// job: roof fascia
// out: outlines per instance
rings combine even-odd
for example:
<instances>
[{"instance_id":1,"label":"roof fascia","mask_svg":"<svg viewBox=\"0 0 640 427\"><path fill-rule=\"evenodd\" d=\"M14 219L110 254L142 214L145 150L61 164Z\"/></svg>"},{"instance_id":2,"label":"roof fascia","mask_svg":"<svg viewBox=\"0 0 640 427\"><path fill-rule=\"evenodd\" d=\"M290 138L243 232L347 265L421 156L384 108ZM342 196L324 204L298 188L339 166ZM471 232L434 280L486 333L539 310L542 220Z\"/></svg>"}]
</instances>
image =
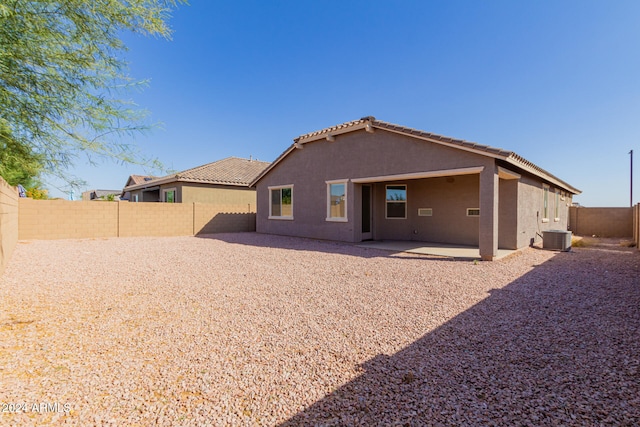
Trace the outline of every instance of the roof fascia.
<instances>
[{"instance_id":1,"label":"roof fascia","mask_svg":"<svg viewBox=\"0 0 640 427\"><path fill-rule=\"evenodd\" d=\"M322 132L317 135L305 138L297 138L292 145L255 179L248 185L252 187L291 152L296 147L301 148L305 144L311 142L325 139L329 136L334 136L364 129L368 131L368 129L374 128L438 144L444 146L473 153L486 157L502 160L530 173L570 192L577 195L582 192L579 190L512 152L507 152L509 155L504 155L436 139L421 135L416 134L400 129L393 129L377 125L375 121L367 120L360 124L334 131Z\"/></svg>"},{"instance_id":2,"label":"roof fascia","mask_svg":"<svg viewBox=\"0 0 640 427\"><path fill-rule=\"evenodd\" d=\"M322 132L316 135L311 136L307 137L302 137L296 138L295 142L301 145L311 142L319 140L331 138L339 135L363 129L365 130L373 124L369 121L365 121L365 122L358 124L331 131Z\"/></svg>"},{"instance_id":3,"label":"roof fascia","mask_svg":"<svg viewBox=\"0 0 640 427\"><path fill-rule=\"evenodd\" d=\"M172 176L173 177L162 179L157 180L159 181L148 181L147 183L129 187L125 187L122 191L132 191L136 190L143 189L160 185L174 182L189 183L206 184L217 185L229 186L242 187L248 187L251 185L244 183L238 183L215 181L211 181L199 180L183 178Z\"/></svg>"},{"instance_id":4,"label":"roof fascia","mask_svg":"<svg viewBox=\"0 0 640 427\"><path fill-rule=\"evenodd\" d=\"M376 126L373 122L374 127L384 130L439 144L449 147L458 149L493 158L503 160L528 172L552 183L557 186L562 188L576 195L582 192L556 177L541 168L537 167L530 162L511 152L509 156L500 155L498 154L463 146L453 143L413 134L399 130L385 128Z\"/></svg>"},{"instance_id":5,"label":"roof fascia","mask_svg":"<svg viewBox=\"0 0 640 427\"><path fill-rule=\"evenodd\" d=\"M158 178L154 180L147 181L144 183L139 184L130 186L124 188L123 191L131 191L136 190L143 189L170 182L173 182L181 180L176 175L172 175L167 177L162 178Z\"/></svg>"},{"instance_id":6,"label":"roof fascia","mask_svg":"<svg viewBox=\"0 0 640 427\"><path fill-rule=\"evenodd\" d=\"M529 173L553 184L557 187L559 187L576 195L581 194L582 191L572 186L549 173L543 169L534 167L534 165L517 155L515 156L510 156L503 160Z\"/></svg>"}]
</instances>

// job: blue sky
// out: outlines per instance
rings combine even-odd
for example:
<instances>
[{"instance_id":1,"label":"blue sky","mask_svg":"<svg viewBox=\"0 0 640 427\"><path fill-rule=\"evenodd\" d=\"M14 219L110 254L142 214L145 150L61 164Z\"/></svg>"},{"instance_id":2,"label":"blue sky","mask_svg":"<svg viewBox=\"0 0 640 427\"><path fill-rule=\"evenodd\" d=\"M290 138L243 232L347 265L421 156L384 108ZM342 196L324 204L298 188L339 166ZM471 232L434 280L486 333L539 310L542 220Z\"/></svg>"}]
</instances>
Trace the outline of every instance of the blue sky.
<instances>
[{"instance_id":1,"label":"blue sky","mask_svg":"<svg viewBox=\"0 0 640 427\"><path fill-rule=\"evenodd\" d=\"M583 191L575 200L586 206L627 206L629 202L629 150L636 150L635 204L640 198L640 1L376 1L306 1L214 1L192 0L190 6L181 6L172 17L173 41L126 34L131 77L150 80L148 88L130 95L137 105L150 111L150 119L164 126L132 140L143 155L160 159L169 169L182 170L230 156L250 157L272 162L298 135L373 114L378 119L431 132L512 150ZM104 162L89 167L81 157L72 172L88 181L87 189L119 189L130 174L145 173L141 167ZM50 187L52 196L68 196Z\"/></svg>"}]
</instances>

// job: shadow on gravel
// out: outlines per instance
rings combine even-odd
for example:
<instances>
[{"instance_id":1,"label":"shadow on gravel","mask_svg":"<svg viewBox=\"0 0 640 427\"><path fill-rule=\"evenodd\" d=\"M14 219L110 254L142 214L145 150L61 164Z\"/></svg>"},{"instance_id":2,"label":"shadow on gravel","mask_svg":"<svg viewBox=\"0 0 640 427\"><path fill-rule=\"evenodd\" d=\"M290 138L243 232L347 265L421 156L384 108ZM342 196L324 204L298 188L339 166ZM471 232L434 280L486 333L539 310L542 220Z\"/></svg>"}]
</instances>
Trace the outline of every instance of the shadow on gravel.
<instances>
[{"instance_id":1,"label":"shadow on gravel","mask_svg":"<svg viewBox=\"0 0 640 427\"><path fill-rule=\"evenodd\" d=\"M638 279L640 255L636 253L612 253L578 250L572 253L560 253L504 288L493 291L489 297L392 356L380 355L362 365L364 373L286 421L280 426L317 425L506 425L640 425L640 289Z\"/></svg>"},{"instance_id":2,"label":"shadow on gravel","mask_svg":"<svg viewBox=\"0 0 640 427\"><path fill-rule=\"evenodd\" d=\"M194 236L198 238L213 239L232 244L238 244L256 247L273 248L300 251L310 251L333 254L342 254L352 256L358 256L364 258L382 258L415 259L427 260L450 261L462 261L469 262L469 259L458 259L451 257L412 254L407 252L392 252L380 249L359 247L352 243L296 237L263 234L252 232L240 232L236 233L202 234Z\"/></svg>"}]
</instances>

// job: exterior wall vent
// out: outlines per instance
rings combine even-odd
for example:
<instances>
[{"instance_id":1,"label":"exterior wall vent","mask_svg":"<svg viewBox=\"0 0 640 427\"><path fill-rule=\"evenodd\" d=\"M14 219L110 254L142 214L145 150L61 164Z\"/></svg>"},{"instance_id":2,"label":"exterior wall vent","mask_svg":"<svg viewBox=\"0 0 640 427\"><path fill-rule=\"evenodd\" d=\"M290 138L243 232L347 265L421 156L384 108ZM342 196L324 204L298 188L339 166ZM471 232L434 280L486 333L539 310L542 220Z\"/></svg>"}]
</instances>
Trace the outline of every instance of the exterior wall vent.
<instances>
[{"instance_id":1,"label":"exterior wall vent","mask_svg":"<svg viewBox=\"0 0 640 427\"><path fill-rule=\"evenodd\" d=\"M572 235L571 231L553 230L548 231L543 231L543 249L555 250L564 251L569 251L571 248L571 239Z\"/></svg>"},{"instance_id":2,"label":"exterior wall vent","mask_svg":"<svg viewBox=\"0 0 640 427\"><path fill-rule=\"evenodd\" d=\"M431 216L433 215L433 211L432 208L419 208L418 211L418 216Z\"/></svg>"}]
</instances>

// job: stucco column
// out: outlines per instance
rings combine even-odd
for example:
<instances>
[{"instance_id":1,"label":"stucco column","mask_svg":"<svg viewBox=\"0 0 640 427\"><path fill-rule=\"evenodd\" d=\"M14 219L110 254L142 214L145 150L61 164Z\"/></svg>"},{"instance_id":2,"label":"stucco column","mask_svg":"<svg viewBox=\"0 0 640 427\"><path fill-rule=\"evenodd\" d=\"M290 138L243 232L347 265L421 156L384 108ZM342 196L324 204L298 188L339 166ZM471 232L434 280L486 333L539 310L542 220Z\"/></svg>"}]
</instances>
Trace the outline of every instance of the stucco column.
<instances>
[{"instance_id":1,"label":"stucco column","mask_svg":"<svg viewBox=\"0 0 640 427\"><path fill-rule=\"evenodd\" d=\"M499 177L497 169L494 163L485 167L485 168L480 174L480 197L479 206L480 210L479 227L479 249L481 260L493 261L497 256L498 244L498 223L499 181Z\"/></svg>"}]
</instances>

